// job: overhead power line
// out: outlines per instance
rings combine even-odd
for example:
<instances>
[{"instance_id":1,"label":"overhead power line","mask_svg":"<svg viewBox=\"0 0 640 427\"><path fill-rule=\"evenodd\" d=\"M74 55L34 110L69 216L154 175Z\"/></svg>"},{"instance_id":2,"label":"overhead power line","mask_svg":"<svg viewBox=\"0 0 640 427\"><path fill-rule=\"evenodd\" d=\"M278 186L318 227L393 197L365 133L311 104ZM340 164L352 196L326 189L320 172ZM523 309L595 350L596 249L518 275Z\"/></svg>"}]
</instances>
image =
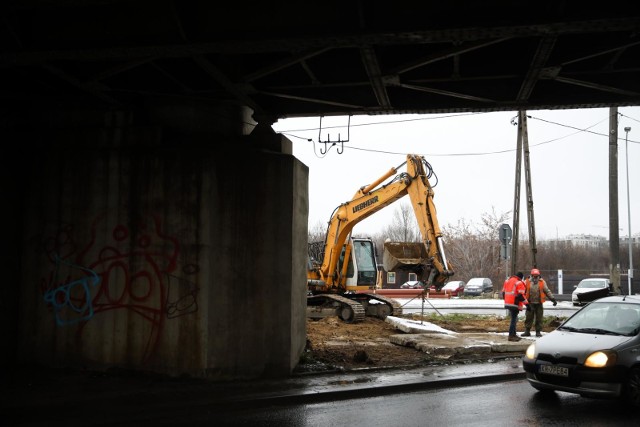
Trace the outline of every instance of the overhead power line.
<instances>
[{"instance_id":1,"label":"overhead power line","mask_svg":"<svg viewBox=\"0 0 640 427\"><path fill-rule=\"evenodd\" d=\"M608 120L608 116L602 120L585 128L578 127L553 121L530 115L526 118L557 126L575 130L576 132L563 136L535 143L530 144L530 147L537 147L559 141L573 136L580 133L586 133L607 138L608 142L609 135L606 133L591 131L590 129ZM355 124L350 125L354 127L385 125L417 121L446 119L465 116L483 114L489 114L482 111L482 113L475 113L459 114L433 117L433 116L381 122L375 122ZM438 154L430 153L420 153L432 157L454 157L485 156L515 152L515 148L480 152L448 153L442 153ZM364 148L348 144L343 147L355 150L360 151L384 154L399 155L403 155L407 153L368 148ZM292 138L303 139L313 143L312 138L298 136L293 132L303 132L318 131L319 127L313 128L297 129L280 131L280 133ZM640 121L624 114L618 113L621 116L636 122ZM332 129L344 127L340 125L324 127L327 129ZM314 151L317 157L325 157L328 153L321 156L317 154L314 141ZM638 144L640 141L628 140L628 142ZM620 137L619 140L625 140Z\"/></svg>"}]
</instances>

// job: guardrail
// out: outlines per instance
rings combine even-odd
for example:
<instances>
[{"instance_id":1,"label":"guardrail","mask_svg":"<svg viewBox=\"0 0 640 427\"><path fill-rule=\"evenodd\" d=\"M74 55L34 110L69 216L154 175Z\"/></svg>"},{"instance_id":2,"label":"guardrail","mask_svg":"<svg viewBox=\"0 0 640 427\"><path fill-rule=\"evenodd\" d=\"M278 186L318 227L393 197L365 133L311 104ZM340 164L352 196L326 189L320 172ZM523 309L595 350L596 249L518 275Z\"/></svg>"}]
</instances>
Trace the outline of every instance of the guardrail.
<instances>
[{"instance_id":1,"label":"guardrail","mask_svg":"<svg viewBox=\"0 0 640 427\"><path fill-rule=\"evenodd\" d=\"M373 293L381 295L386 297L393 298L406 298L410 299L413 298L420 297L424 291L421 289L377 289L372 291L367 291L367 293ZM425 298L430 299L451 299L451 293L447 291L431 292L433 291L425 291Z\"/></svg>"}]
</instances>

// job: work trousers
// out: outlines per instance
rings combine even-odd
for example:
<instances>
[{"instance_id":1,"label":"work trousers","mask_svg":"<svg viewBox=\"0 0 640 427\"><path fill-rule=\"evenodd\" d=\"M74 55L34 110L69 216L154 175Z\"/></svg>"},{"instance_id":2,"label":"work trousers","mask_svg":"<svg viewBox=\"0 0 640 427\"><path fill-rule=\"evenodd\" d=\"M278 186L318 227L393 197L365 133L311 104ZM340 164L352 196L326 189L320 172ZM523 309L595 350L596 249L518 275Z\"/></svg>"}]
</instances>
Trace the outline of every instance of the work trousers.
<instances>
[{"instance_id":1,"label":"work trousers","mask_svg":"<svg viewBox=\"0 0 640 427\"><path fill-rule=\"evenodd\" d=\"M526 310L525 321L525 331L530 331L532 326L534 325L534 318L535 320L535 329L538 333L542 331L544 310L543 308L543 304L539 303L529 303L530 310Z\"/></svg>"},{"instance_id":2,"label":"work trousers","mask_svg":"<svg viewBox=\"0 0 640 427\"><path fill-rule=\"evenodd\" d=\"M509 332L509 336L516 336L517 334L517 322L519 311L517 308L513 307L507 307L507 311L508 311L511 317L510 320Z\"/></svg>"}]
</instances>

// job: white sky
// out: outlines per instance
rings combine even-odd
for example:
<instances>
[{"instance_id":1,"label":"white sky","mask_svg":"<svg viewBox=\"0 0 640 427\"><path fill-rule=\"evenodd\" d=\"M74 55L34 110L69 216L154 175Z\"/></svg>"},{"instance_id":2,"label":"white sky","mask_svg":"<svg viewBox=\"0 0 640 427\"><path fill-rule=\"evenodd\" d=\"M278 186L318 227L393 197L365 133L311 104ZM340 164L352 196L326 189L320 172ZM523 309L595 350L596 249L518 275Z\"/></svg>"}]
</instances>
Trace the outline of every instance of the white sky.
<instances>
[{"instance_id":1,"label":"white sky","mask_svg":"<svg viewBox=\"0 0 640 427\"><path fill-rule=\"evenodd\" d=\"M508 222L511 226L514 197L517 127L510 122L518 118L516 111L492 113L417 115L352 116L347 131L348 117L326 117L322 119L322 140L350 139L344 145L342 154L337 153L341 144L332 147L323 155L328 146L318 142L320 117L283 119L274 124L273 129L284 134L292 141L294 156L309 167L309 226L313 227L320 221L325 225L336 206L351 199L357 190L403 162L407 153L422 154L432 166L437 177L430 180L435 192L434 200L440 225L455 224L461 219L478 224L481 214L494 210L498 213L510 212ZM537 240L552 239L572 234L609 235L609 108L573 110L533 110L527 112L533 201ZM625 127L631 127L628 138L631 232L636 236L640 231L640 107L618 107L618 203L620 236L628 236L627 180ZM394 213L401 203L409 203L408 198L404 198L359 223L353 231L358 234L375 234L391 222ZM522 169L520 199L520 234L527 232L527 214L524 163Z\"/></svg>"}]
</instances>

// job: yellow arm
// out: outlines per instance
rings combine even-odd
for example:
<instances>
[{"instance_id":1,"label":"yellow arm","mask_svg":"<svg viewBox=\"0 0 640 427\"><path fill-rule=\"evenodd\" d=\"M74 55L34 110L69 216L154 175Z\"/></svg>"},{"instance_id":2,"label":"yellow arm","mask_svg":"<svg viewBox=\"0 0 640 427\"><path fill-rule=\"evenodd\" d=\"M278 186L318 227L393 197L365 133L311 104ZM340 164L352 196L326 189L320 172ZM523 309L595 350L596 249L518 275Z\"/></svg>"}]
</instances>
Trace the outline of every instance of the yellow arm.
<instances>
[{"instance_id":1,"label":"yellow arm","mask_svg":"<svg viewBox=\"0 0 640 427\"><path fill-rule=\"evenodd\" d=\"M409 154L406 162L395 168L393 168L371 184L363 187L355 194L352 200L342 204L336 208L329 225L325 242L325 254L319 273L322 280L326 282L329 288L339 286L339 273L336 267L343 247L354 226L369 216L377 212L408 194L410 198L422 236L422 240L425 247L431 263L431 273L429 279L429 284L434 283L438 286L444 284L454 272L445 257L442 236L436 215L436 210L433 201L434 192L430 185L425 167L426 162L422 156ZM397 173L398 168L407 163L407 172L396 175L392 181L385 185L378 187L382 182Z\"/></svg>"}]
</instances>

